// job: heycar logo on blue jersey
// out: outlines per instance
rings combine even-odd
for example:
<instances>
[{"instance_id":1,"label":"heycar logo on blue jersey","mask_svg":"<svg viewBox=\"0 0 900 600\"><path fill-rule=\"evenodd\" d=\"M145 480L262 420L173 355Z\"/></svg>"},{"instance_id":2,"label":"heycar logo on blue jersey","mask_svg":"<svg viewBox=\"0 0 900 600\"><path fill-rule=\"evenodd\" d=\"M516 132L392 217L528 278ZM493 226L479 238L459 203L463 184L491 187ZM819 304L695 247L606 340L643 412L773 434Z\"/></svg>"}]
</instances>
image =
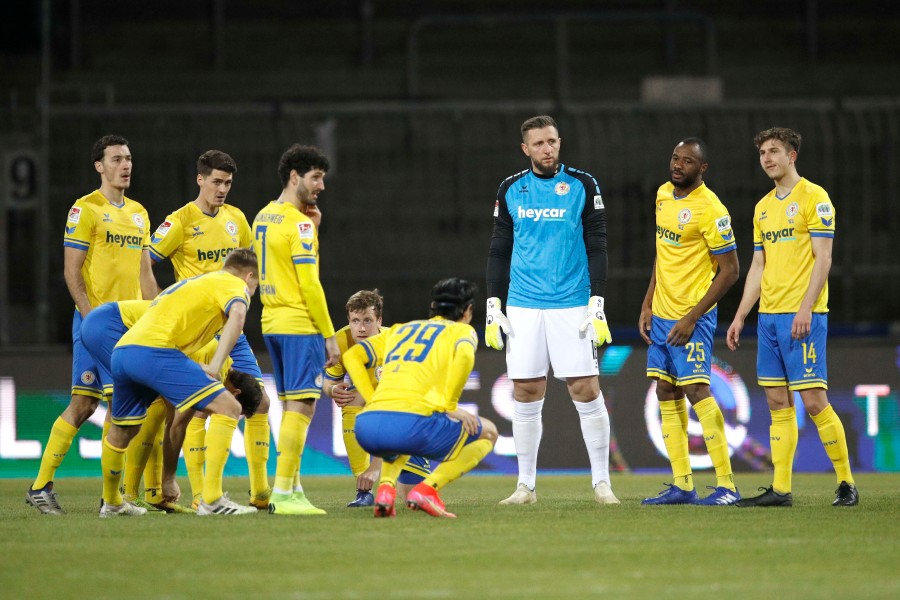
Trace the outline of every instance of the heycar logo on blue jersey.
<instances>
[{"instance_id":1,"label":"heycar logo on blue jersey","mask_svg":"<svg viewBox=\"0 0 900 600\"><path fill-rule=\"evenodd\" d=\"M552 208L532 208L526 209L520 206L518 209L518 217L521 219L529 219L535 222L542 220L549 221L563 221L566 213L568 209Z\"/></svg>"}]
</instances>

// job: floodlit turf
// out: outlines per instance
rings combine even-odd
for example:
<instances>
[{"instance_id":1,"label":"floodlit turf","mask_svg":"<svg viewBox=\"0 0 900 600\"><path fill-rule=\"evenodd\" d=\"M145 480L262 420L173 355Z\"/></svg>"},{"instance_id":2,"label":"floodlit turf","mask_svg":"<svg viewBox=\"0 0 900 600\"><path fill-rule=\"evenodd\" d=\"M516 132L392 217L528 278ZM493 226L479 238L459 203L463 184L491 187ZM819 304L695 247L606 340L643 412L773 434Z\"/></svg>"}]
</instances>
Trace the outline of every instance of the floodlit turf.
<instances>
[{"instance_id":1,"label":"floodlit turf","mask_svg":"<svg viewBox=\"0 0 900 600\"><path fill-rule=\"evenodd\" d=\"M516 486L513 477L470 476L451 485L442 496L458 519L437 519L399 507L397 519L373 519L371 510L344 508L353 495L351 478L304 478L309 499L329 513L320 517L279 517L263 513L242 517L153 516L100 520L98 516L99 479L61 479L56 487L68 516L42 516L24 503L25 480L0 480L0 595L4 598L152 598L395 599L686 598L734 600L744 598L900 598L900 475L863 475L858 478L862 504L854 508L831 508L835 483L832 475L795 475L793 508L741 509L730 507L641 507L640 499L660 491L665 476L614 475L613 486L623 505L602 507L593 503L588 476L540 476L537 506L509 507L496 505ZM738 474L741 491L748 495L770 482L770 474ZM225 485L235 499L246 499L246 480L231 479ZM711 483L707 474L699 477L701 485Z\"/></svg>"}]
</instances>

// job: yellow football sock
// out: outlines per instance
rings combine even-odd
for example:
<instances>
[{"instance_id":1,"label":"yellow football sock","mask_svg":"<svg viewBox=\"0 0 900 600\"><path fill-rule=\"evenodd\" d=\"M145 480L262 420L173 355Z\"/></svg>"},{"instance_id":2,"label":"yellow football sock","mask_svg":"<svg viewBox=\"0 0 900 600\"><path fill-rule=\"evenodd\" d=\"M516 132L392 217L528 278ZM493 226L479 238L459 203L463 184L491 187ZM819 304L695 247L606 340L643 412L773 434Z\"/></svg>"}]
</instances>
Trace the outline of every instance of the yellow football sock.
<instances>
[{"instance_id":1,"label":"yellow football sock","mask_svg":"<svg viewBox=\"0 0 900 600\"><path fill-rule=\"evenodd\" d=\"M661 429L664 441L672 468L674 484L683 490L690 491L694 490L688 445L688 437L686 431L682 424L687 418L686 402L682 401L663 401L659 403L661 416Z\"/></svg>"},{"instance_id":2,"label":"yellow football sock","mask_svg":"<svg viewBox=\"0 0 900 600\"><path fill-rule=\"evenodd\" d=\"M126 458L125 456L126 450L111 446L104 437L102 444L101 459L101 464L103 476L103 489L102 496L105 503L112 505L120 505L124 501L119 489Z\"/></svg>"},{"instance_id":3,"label":"yellow football sock","mask_svg":"<svg viewBox=\"0 0 900 600\"><path fill-rule=\"evenodd\" d=\"M736 490L734 483L728 445L725 432L723 415L713 396L695 403L693 408L701 424L706 447L716 472L717 481L715 487L724 487L732 491Z\"/></svg>"},{"instance_id":4,"label":"yellow football sock","mask_svg":"<svg viewBox=\"0 0 900 600\"><path fill-rule=\"evenodd\" d=\"M70 448L78 429L73 426L59 416L52 426L49 438L42 456L38 475L32 486L33 490L41 489L55 477L55 473Z\"/></svg>"},{"instance_id":5,"label":"yellow football sock","mask_svg":"<svg viewBox=\"0 0 900 600\"><path fill-rule=\"evenodd\" d=\"M163 403L162 418L161 422L157 429L156 436L153 441L153 445L149 454L144 472L145 500L149 503L154 504L162 502L163 445L166 425L165 421L167 412Z\"/></svg>"},{"instance_id":6,"label":"yellow football sock","mask_svg":"<svg viewBox=\"0 0 900 600\"><path fill-rule=\"evenodd\" d=\"M163 426L165 418L165 406L161 398L157 398L147 409L147 415L138 432L129 444L126 450L126 458L124 480L123 495L130 499L136 498L141 492L140 485L141 479L154 445L159 429Z\"/></svg>"},{"instance_id":7,"label":"yellow football sock","mask_svg":"<svg viewBox=\"0 0 900 600\"><path fill-rule=\"evenodd\" d=\"M493 447L492 441L485 439L479 439L463 447L456 458L443 462L429 475L424 479L424 483L438 491L451 482L457 479L477 466Z\"/></svg>"},{"instance_id":8,"label":"yellow football sock","mask_svg":"<svg viewBox=\"0 0 900 600\"><path fill-rule=\"evenodd\" d=\"M267 414L258 413L245 419L244 434L245 446L250 482L250 495L255 496L264 492L269 488L267 470L267 465L269 457L270 435L270 428Z\"/></svg>"},{"instance_id":9,"label":"yellow football sock","mask_svg":"<svg viewBox=\"0 0 900 600\"><path fill-rule=\"evenodd\" d=\"M770 429L770 448L774 469L773 488L776 492L784 494L792 491L792 467L798 440L798 430L795 407L791 407L775 410L770 410L772 422Z\"/></svg>"},{"instance_id":10,"label":"yellow football sock","mask_svg":"<svg viewBox=\"0 0 900 600\"><path fill-rule=\"evenodd\" d=\"M237 419L219 414L210 416L210 425L206 437L207 448L206 453L206 466L203 484L203 501L208 504L215 502L223 495L222 483L223 474L234 432L237 426Z\"/></svg>"},{"instance_id":11,"label":"yellow football sock","mask_svg":"<svg viewBox=\"0 0 900 600\"><path fill-rule=\"evenodd\" d=\"M379 486L383 484L388 484L396 488L399 476L410 457L409 455L399 455L393 462L383 461L380 475Z\"/></svg>"},{"instance_id":12,"label":"yellow football sock","mask_svg":"<svg viewBox=\"0 0 900 600\"><path fill-rule=\"evenodd\" d=\"M274 487L276 493L290 493L294 488L294 476L299 471L308 428L311 421L310 417L298 412L290 411L284 411L279 436L275 483Z\"/></svg>"},{"instance_id":13,"label":"yellow football sock","mask_svg":"<svg viewBox=\"0 0 900 600\"><path fill-rule=\"evenodd\" d=\"M849 463L849 452L844 428L840 419L830 404L816 416L810 415L818 429L819 435L827 454L832 461L837 477L838 483L844 481L853 486L854 482Z\"/></svg>"},{"instance_id":14,"label":"yellow football sock","mask_svg":"<svg viewBox=\"0 0 900 600\"><path fill-rule=\"evenodd\" d=\"M204 475L204 466L206 454L206 416L201 416L200 418L194 417L188 423L182 448L184 455L184 460L192 492L192 499L202 494Z\"/></svg>"},{"instance_id":15,"label":"yellow football sock","mask_svg":"<svg viewBox=\"0 0 900 600\"><path fill-rule=\"evenodd\" d=\"M359 444L355 435L355 424L357 415L363 410L363 407L353 406L346 406L341 409L342 417L342 427L343 439L347 452L349 464L354 477L358 477L370 467L370 459L369 455Z\"/></svg>"},{"instance_id":16,"label":"yellow football sock","mask_svg":"<svg viewBox=\"0 0 900 600\"><path fill-rule=\"evenodd\" d=\"M109 431L111 427L111 421L109 417L109 412L106 414L108 415L104 422L102 429L102 435L100 439L105 440Z\"/></svg>"}]
</instances>

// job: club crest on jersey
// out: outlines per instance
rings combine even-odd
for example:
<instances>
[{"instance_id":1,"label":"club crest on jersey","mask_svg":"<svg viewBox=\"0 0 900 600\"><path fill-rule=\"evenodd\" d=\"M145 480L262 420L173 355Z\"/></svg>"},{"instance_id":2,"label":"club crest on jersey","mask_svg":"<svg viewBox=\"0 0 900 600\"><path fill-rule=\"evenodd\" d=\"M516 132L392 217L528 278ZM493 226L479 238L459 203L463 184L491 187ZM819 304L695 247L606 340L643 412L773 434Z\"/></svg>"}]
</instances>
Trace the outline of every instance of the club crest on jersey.
<instances>
[{"instance_id":1,"label":"club crest on jersey","mask_svg":"<svg viewBox=\"0 0 900 600\"><path fill-rule=\"evenodd\" d=\"M232 221L228 221L225 225L225 229L228 234L232 236L236 235L237 233L237 225Z\"/></svg>"},{"instance_id":2,"label":"club crest on jersey","mask_svg":"<svg viewBox=\"0 0 900 600\"><path fill-rule=\"evenodd\" d=\"M678 220L681 225L684 225L691 221L692 213L689 209L685 208L680 211L678 215Z\"/></svg>"},{"instance_id":3,"label":"club crest on jersey","mask_svg":"<svg viewBox=\"0 0 900 600\"><path fill-rule=\"evenodd\" d=\"M311 239L314 237L313 224L308 222L302 222L298 224L298 229L299 235L301 239Z\"/></svg>"},{"instance_id":4,"label":"club crest on jersey","mask_svg":"<svg viewBox=\"0 0 900 600\"><path fill-rule=\"evenodd\" d=\"M594 208L596 210L603 209L604 207L602 196L602 195L598 194L593 196Z\"/></svg>"},{"instance_id":5,"label":"club crest on jersey","mask_svg":"<svg viewBox=\"0 0 900 600\"><path fill-rule=\"evenodd\" d=\"M830 227L834 224L833 211L833 206L829 203L819 203L816 207L816 211L823 225Z\"/></svg>"},{"instance_id":6,"label":"club crest on jersey","mask_svg":"<svg viewBox=\"0 0 900 600\"><path fill-rule=\"evenodd\" d=\"M86 385L91 385L95 382L96 378L95 374L90 371L84 371L81 375L80 380Z\"/></svg>"},{"instance_id":7,"label":"club crest on jersey","mask_svg":"<svg viewBox=\"0 0 900 600\"><path fill-rule=\"evenodd\" d=\"M788 218L792 218L796 216L799 210L799 205L795 202L791 202L793 203L789 204L785 211Z\"/></svg>"},{"instance_id":8,"label":"club crest on jersey","mask_svg":"<svg viewBox=\"0 0 900 600\"><path fill-rule=\"evenodd\" d=\"M136 226L140 228L143 228L144 224L143 218L138 214L134 214L133 216L132 214L132 219Z\"/></svg>"},{"instance_id":9,"label":"club crest on jersey","mask_svg":"<svg viewBox=\"0 0 900 600\"><path fill-rule=\"evenodd\" d=\"M67 219L69 223L77 224L80 220L81 213L82 209L78 207L72 207L69 212Z\"/></svg>"},{"instance_id":10,"label":"club crest on jersey","mask_svg":"<svg viewBox=\"0 0 900 600\"><path fill-rule=\"evenodd\" d=\"M570 190L570 186L565 182L560 182L556 184L554 190L557 196L562 196L568 194Z\"/></svg>"}]
</instances>

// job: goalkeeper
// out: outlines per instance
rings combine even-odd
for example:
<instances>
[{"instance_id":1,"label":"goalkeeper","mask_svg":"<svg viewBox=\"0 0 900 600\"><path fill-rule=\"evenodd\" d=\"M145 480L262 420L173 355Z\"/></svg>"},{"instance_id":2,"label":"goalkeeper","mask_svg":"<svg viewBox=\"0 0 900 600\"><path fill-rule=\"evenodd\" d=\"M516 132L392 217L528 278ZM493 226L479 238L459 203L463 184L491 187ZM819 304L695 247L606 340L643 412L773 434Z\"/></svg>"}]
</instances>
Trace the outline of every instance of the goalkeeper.
<instances>
[{"instance_id":1,"label":"goalkeeper","mask_svg":"<svg viewBox=\"0 0 900 600\"><path fill-rule=\"evenodd\" d=\"M601 504L619 503L610 487L609 468L610 422L599 383L596 347L612 341L603 309L607 271L606 214L598 184L594 176L559 162L560 140L555 120L544 115L527 119L521 127L523 153L530 159L531 168L505 179L498 190L487 270L487 316L485 336L487 345L498 350L506 348L507 372L514 385L513 433L518 461L519 478L515 492L500 505L535 504L536 463L542 432L541 414L545 396L548 367L552 364L555 377L565 380L581 422L581 427L590 460L594 498Z\"/></svg>"}]
</instances>

